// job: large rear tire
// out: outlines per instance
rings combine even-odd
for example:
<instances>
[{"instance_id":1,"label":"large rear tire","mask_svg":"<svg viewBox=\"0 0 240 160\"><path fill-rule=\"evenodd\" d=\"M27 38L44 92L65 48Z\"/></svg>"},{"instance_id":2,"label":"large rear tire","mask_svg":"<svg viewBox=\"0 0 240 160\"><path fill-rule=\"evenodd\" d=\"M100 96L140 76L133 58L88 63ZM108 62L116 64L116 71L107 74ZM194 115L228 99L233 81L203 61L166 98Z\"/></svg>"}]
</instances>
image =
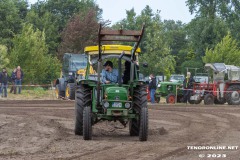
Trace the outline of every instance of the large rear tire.
<instances>
[{"instance_id":1,"label":"large rear tire","mask_svg":"<svg viewBox=\"0 0 240 160\"><path fill-rule=\"evenodd\" d=\"M214 103L217 104L225 104L226 103L226 99L225 98L221 98L218 100L219 99L214 99Z\"/></svg>"},{"instance_id":2,"label":"large rear tire","mask_svg":"<svg viewBox=\"0 0 240 160\"><path fill-rule=\"evenodd\" d=\"M171 93L167 95L166 99L166 103L168 103L172 104L176 103L176 98L174 94L172 93Z\"/></svg>"},{"instance_id":3,"label":"large rear tire","mask_svg":"<svg viewBox=\"0 0 240 160\"><path fill-rule=\"evenodd\" d=\"M230 86L227 90L226 96L227 102L229 105L239 105L240 103L240 93L239 95L240 91L240 85L234 85Z\"/></svg>"},{"instance_id":4,"label":"large rear tire","mask_svg":"<svg viewBox=\"0 0 240 160\"><path fill-rule=\"evenodd\" d=\"M204 97L204 104L207 105L213 105L214 103L214 96L211 94L206 94Z\"/></svg>"},{"instance_id":5,"label":"large rear tire","mask_svg":"<svg viewBox=\"0 0 240 160\"><path fill-rule=\"evenodd\" d=\"M91 140L92 138L92 130L91 115L91 107L84 107L83 114L83 139L86 140Z\"/></svg>"},{"instance_id":6,"label":"large rear tire","mask_svg":"<svg viewBox=\"0 0 240 160\"><path fill-rule=\"evenodd\" d=\"M82 135L83 133L83 113L84 107L92 106L91 105L91 89L88 87L83 85L79 85L76 90L75 107L75 112L76 116L75 123L75 135Z\"/></svg>"},{"instance_id":7,"label":"large rear tire","mask_svg":"<svg viewBox=\"0 0 240 160\"><path fill-rule=\"evenodd\" d=\"M147 141L148 135L148 109L149 108L145 107L141 109L140 119L140 123L139 136L139 140L142 141Z\"/></svg>"},{"instance_id":8,"label":"large rear tire","mask_svg":"<svg viewBox=\"0 0 240 160\"><path fill-rule=\"evenodd\" d=\"M68 83L66 87L65 96L67 99L74 100L75 98L75 83Z\"/></svg>"},{"instance_id":9,"label":"large rear tire","mask_svg":"<svg viewBox=\"0 0 240 160\"><path fill-rule=\"evenodd\" d=\"M146 86L138 86L138 87L134 89L133 100L133 109L134 113L139 117L137 118L131 119L129 123L129 126L130 136L139 136L140 126L140 121L141 117L140 116L142 112L142 108L147 108L147 97Z\"/></svg>"},{"instance_id":10,"label":"large rear tire","mask_svg":"<svg viewBox=\"0 0 240 160\"><path fill-rule=\"evenodd\" d=\"M56 84L55 91L56 98L59 99L65 96L64 93L65 95L64 91L60 91L60 85L58 84Z\"/></svg>"}]
</instances>

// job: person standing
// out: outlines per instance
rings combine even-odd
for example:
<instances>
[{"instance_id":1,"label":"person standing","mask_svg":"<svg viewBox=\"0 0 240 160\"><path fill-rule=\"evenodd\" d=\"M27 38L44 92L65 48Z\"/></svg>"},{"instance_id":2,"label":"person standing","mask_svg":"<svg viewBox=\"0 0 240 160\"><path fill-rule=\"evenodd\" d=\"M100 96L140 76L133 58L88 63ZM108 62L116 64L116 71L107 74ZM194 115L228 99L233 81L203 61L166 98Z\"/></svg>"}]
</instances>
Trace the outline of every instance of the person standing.
<instances>
[{"instance_id":1,"label":"person standing","mask_svg":"<svg viewBox=\"0 0 240 160\"><path fill-rule=\"evenodd\" d=\"M18 94L21 94L21 87L24 75L22 70L20 66L18 66L15 73L16 77L15 83L16 87L16 91L18 88Z\"/></svg>"},{"instance_id":2,"label":"person standing","mask_svg":"<svg viewBox=\"0 0 240 160\"><path fill-rule=\"evenodd\" d=\"M10 90L10 93L14 92L12 93L16 94L16 85L15 87L16 74L15 75L16 71L16 67L12 72L11 78L12 86Z\"/></svg>"},{"instance_id":3,"label":"person standing","mask_svg":"<svg viewBox=\"0 0 240 160\"><path fill-rule=\"evenodd\" d=\"M150 78L149 87L151 102L152 104L155 103L155 92L157 87L156 84L156 79L154 75L155 74L151 74L149 78Z\"/></svg>"},{"instance_id":4,"label":"person standing","mask_svg":"<svg viewBox=\"0 0 240 160\"><path fill-rule=\"evenodd\" d=\"M195 82L193 78L192 77L190 72L187 72L187 75L183 82L183 97L184 95L183 100L184 101L182 102L187 103L189 97L191 92L191 90L193 87L193 83Z\"/></svg>"},{"instance_id":5,"label":"person standing","mask_svg":"<svg viewBox=\"0 0 240 160\"><path fill-rule=\"evenodd\" d=\"M9 78L6 68L3 68L3 70L1 74L0 75L0 79L1 87L2 97L7 97L7 90Z\"/></svg>"}]
</instances>

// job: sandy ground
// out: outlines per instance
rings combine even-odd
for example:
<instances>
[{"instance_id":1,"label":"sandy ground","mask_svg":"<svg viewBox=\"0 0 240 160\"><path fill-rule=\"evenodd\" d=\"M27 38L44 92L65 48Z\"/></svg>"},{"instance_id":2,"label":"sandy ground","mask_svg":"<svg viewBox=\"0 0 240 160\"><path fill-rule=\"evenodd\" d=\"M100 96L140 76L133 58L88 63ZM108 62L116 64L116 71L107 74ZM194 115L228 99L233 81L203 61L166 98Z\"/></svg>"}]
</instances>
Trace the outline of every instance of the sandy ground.
<instances>
[{"instance_id":1,"label":"sandy ground","mask_svg":"<svg viewBox=\"0 0 240 160\"><path fill-rule=\"evenodd\" d=\"M74 101L48 100L20 101L18 100L0 100L0 159L74 159L120 160L123 159L150 160L154 159L158 160L163 159L175 160L215 159L240 160L240 148L228 149L206 149L198 150L188 149L188 146L226 146L224 147L236 146L240 147L240 107L227 105L221 106L187 105L183 104L179 105L161 105L149 106L149 137L147 142L139 142L137 137L130 137L128 127L124 128L120 127L118 123L101 122L93 126L93 140L89 141L82 140L82 136L75 136L73 131L74 125Z\"/></svg>"}]
</instances>

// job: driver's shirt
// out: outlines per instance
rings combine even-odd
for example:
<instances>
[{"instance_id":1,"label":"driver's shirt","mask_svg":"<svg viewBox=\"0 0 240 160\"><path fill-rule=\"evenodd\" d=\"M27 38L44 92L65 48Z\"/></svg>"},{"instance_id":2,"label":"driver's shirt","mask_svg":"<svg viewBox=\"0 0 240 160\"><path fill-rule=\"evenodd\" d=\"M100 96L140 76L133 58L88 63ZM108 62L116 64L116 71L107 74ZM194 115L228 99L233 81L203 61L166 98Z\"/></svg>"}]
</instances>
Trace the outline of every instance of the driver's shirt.
<instances>
[{"instance_id":1,"label":"driver's shirt","mask_svg":"<svg viewBox=\"0 0 240 160\"><path fill-rule=\"evenodd\" d=\"M112 83L117 83L118 81L118 70L117 69L113 69L112 72L107 71L103 69L102 72L102 79L103 83L106 83L106 81L110 81Z\"/></svg>"}]
</instances>

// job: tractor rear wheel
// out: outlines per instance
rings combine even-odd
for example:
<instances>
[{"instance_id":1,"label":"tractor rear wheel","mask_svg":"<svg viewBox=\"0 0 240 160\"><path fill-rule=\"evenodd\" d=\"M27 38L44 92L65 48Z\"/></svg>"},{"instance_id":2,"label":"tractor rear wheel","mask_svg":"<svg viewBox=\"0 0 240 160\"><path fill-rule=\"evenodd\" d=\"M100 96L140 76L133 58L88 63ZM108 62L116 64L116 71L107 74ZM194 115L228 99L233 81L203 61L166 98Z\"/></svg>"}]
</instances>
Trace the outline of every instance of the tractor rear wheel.
<instances>
[{"instance_id":1,"label":"tractor rear wheel","mask_svg":"<svg viewBox=\"0 0 240 160\"><path fill-rule=\"evenodd\" d=\"M92 119L91 114L91 107L84 107L83 114L83 139L86 140L91 140L92 138L92 128L91 117Z\"/></svg>"},{"instance_id":2,"label":"tractor rear wheel","mask_svg":"<svg viewBox=\"0 0 240 160\"><path fill-rule=\"evenodd\" d=\"M175 95L171 93L167 95L166 99L166 103L168 103L172 104L176 103L175 100Z\"/></svg>"},{"instance_id":3,"label":"tractor rear wheel","mask_svg":"<svg viewBox=\"0 0 240 160\"><path fill-rule=\"evenodd\" d=\"M239 105L240 103L240 93L239 95L240 89L240 85L234 85L230 86L227 90L228 91L226 95L226 98L229 105Z\"/></svg>"},{"instance_id":4,"label":"tractor rear wheel","mask_svg":"<svg viewBox=\"0 0 240 160\"><path fill-rule=\"evenodd\" d=\"M155 99L154 97L156 103L159 103L160 101L160 97L156 97L155 95Z\"/></svg>"},{"instance_id":5,"label":"tractor rear wheel","mask_svg":"<svg viewBox=\"0 0 240 160\"><path fill-rule=\"evenodd\" d=\"M214 99L214 103L217 104L225 104L226 103L226 99L225 98L222 98L218 99Z\"/></svg>"},{"instance_id":6,"label":"tractor rear wheel","mask_svg":"<svg viewBox=\"0 0 240 160\"><path fill-rule=\"evenodd\" d=\"M136 115L137 113L138 118L131 119L129 125L130 136L139 136L140 128L140 122L142 110L143 108L147 108L147 97L146 86L138 86L138 87L134 89L133 100L133 110Z\"/></svg>"},{"instance_id":7,"label":"tractor rear wheel","mask_svg":"<svg viewBox=\"0 0 240 160\"><path fill-rule=\"evenodd\" d=\"M76 92L75 107L75 112L76 116L75 123L75 135L82 135L83 133L83 111L85 107L91 106L91 89L89 87L82 85L78 86L77 86Z\"/></svg>"},{"instance_id":8,"label":"tractor rear wheel","mask_svg":"<svg viewBox=\"0 0 240 160\"><path fill-rule=\"evenodd\" d=\"M210 105L214 104L214 96L211 94L206 94L204 97L204 104L206 105Z\"/></svg>"},{"instance_id":9,"label":"tractor rear wheel","mask_svg":"<svg viewBox=\"0 0 240 160\"><path fill-rule=\"evenodd\" d=\"M66 87L65 96L67 99L74 100L75 98L75 83L68 83Z\"/></svg>"},{"instance_id":10,"label":"tractor rear wheel","mask_svg":"<svg viewBox=\"0 0 240 160\"><path fill-rule=\"evenodd\" d=\"M139 136L139 140L142 141L147 141L148 135L148 109L149 108L145 107L141 109L140 119L140 123Z\"/></svg>"},{"instance_id":11,"label":"tractor rear wheel","mask_svg":"<svg viewBox=\"0 0 240 160\"><path fill-rule=\"evenodd\" d=\"M60 97L64 97L64 91L60 91L60 86L58 83L55 87L55 94L57 99L62 98Z\"/></svg>"}]
</instances>

